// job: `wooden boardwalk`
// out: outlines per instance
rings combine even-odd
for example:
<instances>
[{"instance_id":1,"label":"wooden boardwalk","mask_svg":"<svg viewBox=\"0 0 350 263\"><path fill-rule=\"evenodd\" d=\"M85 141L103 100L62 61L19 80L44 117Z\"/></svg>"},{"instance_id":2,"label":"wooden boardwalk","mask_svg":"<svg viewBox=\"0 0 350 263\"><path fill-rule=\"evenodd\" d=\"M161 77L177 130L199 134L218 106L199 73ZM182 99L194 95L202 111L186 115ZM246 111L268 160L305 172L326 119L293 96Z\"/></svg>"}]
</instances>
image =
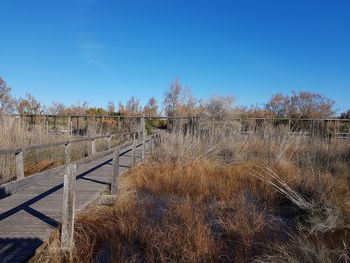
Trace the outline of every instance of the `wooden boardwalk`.
<instances>
[{"instance_id":1,"label":"wooden boardwalk","mask_svg":"<svg viewBox=\"0 0 350 263\"><path fill-rule=\"evenodd\" d=\"M60 224L62 217L63 193L63 173L52 175L31 185L27 186L13 194L0 200L0 262L25 262L32 256L35 251L50 235ZM77 166L76 194L76 211L79 211L95 200L110 184L113 154L109 154L94 160ZM121 152L119 167L120 175L132 166L133 158L129 147ZM141 146L136 149L137 160L141 159Z\"/></svg>"}]
</instances>

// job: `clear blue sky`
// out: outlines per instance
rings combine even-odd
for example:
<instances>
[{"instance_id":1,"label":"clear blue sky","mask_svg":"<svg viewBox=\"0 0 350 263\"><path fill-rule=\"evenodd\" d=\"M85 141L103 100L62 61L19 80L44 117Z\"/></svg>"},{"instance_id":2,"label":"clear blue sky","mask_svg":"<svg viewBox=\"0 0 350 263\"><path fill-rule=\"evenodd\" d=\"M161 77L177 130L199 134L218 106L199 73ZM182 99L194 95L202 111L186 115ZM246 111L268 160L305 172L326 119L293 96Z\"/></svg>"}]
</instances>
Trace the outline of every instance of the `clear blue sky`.
<instances>
[{"instance_id":1,"label":"clear blue sky","mask_svg":"<svg viewBox=\"0 0 350 263\"><path fill-rule=\"evenodd\" d=\"M273 93L305 90L321 93L336 101L336 107L341 110L350 109L350 1L324 0L215 0L209 1L169 0L0 0L0 74L12 88L15 96L24 96L28 91L43 102L59 101L69 104L78 101L88 101L90 105L105 106L108 101L124 101L135 94L144 104L152 94L161 101L165 90L177 76L185 86L190 87L196 97L206 97L217 94L234 95L242 106L265 102Z\"/></svg>"}]
</instances>

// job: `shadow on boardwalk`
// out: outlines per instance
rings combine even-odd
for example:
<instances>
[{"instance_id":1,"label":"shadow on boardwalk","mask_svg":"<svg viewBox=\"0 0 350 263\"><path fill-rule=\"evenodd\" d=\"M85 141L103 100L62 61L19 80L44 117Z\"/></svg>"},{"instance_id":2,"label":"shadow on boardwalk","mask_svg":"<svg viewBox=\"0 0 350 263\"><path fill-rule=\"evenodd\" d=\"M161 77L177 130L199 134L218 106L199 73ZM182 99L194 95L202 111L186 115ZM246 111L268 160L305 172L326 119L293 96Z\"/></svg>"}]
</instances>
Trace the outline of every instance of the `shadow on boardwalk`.
<instances>
[{"instance_id":1,"label":"shadow on boardwalk","mask_svg":"<svg viewBox=\"0 0 350 263\"><path fill-rule=\"evenodd\" d=\"M41 232L43 228L48 234L61 225L56 219L60 220L60 217L55 219L41 209L42 204L38 204L39 201L43 201L40 203L46 203L46 199L60 199L56 197L61 195L61 193L56 193L60 190L63 191L63 182L59 182L54 185L43 192L32 197L19 204L15 204L15 207L9 207L8 211L4 206L1 208L0 221L0 263L7 262L25 262L31 257L33 253L45 240L45 238L41 238L41 234L34 238L37 227ZM77 177L77 184L81 183L84 184L88 183L95 186L100 185L99 189L108 187L110 183L106 181L106 177L100 179L98 178L89 178L89 175L94 176L94 172L102 167L111 168L111 159L109 158L81 173ZM62 202L55 202L54 207L58 207L59 210L62 205ZM13 198L16 194L0 200L0 202L11 197ZM32 225L33 229L27 229L25 228ZM50 208L50 202L46 205Z\"/></svg>"},{"instance_id":2,"label":"shadow on boardwalk","mask_svg":"<svg viewBox=\"0 0 350 263\"><path fill-rule=\"evenodd\" d=\"M22 252L24 251L33 251L43 243L43 241L38 238L0 238L0 262L3 263L25 262L26 261L30 258L31 254L32 253L28 253L26 254Z\"/></svg>"},{"instance_id":3,"label":"shadow on boardwalk","mask_svg":"<svg viewBox=\"0 0 350 263\"><path fill-rule=\"evenodd\" d=\"M49 176L30 185L25 186L14 193L0 200L0 263L5 262L26 262L43 242L46 241L53 231L59 227L62 216L63 196L63 174L55 172ZM104 191L109 187L111 182L112 162L113 153L111 153L85 163L78 165L75 189L76 193L75 205L76 211L79 211L95 200ZM130 148L126 148L119 158L119 174L121 175L130 168L133 162L133 158L130 154ZM141 148L136 151L137 159L140 159ZM5 190L0 185L0 192Z\"/></svg>"},{"instance_id":4,"label":"shadow on boardwalk","mask_svg":"<svg viewBox=\"0 0 350 263\"><path fill-rule=\"evenodd\" d=\"M17 213L22 210L23 210L35 217L54 227L58 227L58 222L55 220L30 207L30 206L57 191L63 188L63 183L62 183L58 185L39 195L38 195L31 199L5 212L0 214L0 221L4 220L4 219ZM77 176L77 180L86 180L91 181L95 183L104 184L104 185L109 186L110 184L105 182L93 179L87 178L84 177L101 167L107 164L110 164L111 160L111 159L107 161L100 164Z\"/></svg>"}]
</instances>

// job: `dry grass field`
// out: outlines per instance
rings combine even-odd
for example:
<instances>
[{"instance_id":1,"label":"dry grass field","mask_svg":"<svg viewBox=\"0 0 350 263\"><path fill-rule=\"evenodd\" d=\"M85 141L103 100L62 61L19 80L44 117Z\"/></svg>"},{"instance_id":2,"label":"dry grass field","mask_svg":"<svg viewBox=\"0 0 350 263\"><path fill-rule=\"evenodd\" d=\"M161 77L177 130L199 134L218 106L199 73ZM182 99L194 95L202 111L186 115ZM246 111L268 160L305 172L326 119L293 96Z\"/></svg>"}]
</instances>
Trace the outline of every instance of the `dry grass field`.
<instances>
[{"instance_id":1,"label":"dry grass field","mask_svg":"<svg viewBox=\"0 0 350 263\"><path fill-rule=\"evenodd\" d=\"M208 133L188 134L177 132L164 135L160 143L148 158L148 162L130 170L120 178L118 200L111 206L92 206L76 218L74 262L106 262L108 257L109 262L349 262L350 188L350 142L345 140L326 141L301 135L289 136L283 129L277 130L267 126L261 134L242 135L233 129L216 129ZM47 245L33 258L32 262L62 262L59 250L59 232L51 237Z\"/></svg>"}]
</instances>

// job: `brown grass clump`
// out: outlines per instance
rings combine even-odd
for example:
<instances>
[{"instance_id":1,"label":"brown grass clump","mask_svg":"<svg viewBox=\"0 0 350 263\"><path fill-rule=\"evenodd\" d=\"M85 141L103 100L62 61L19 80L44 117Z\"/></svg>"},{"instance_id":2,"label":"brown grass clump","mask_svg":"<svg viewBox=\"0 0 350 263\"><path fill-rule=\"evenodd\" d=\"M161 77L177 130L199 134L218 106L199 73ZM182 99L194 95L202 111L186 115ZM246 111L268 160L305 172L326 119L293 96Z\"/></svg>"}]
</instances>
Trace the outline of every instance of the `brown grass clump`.
<instances>
[{"instance_id":1,"label":"brown grass clump","mask_svg":"<svg viewBox=\"0 0 350 263\"><path fill-rule=\"evenodd\" d=\"M334 251L333 247L350 245L346 236L337 234L327 230L315 232L311 232L313 225L312 219L317 216L316 204L310 199L302 200L313 206L310 208L294 203L290 197L251 174L253 170L259 167L254 163L240 165L222 166L210 161L201 161L186 165L160 164L156 163L137 167L121 177L118 201L111 207L94 207L79 216L76 225L76 239L75 262L89 262L107 257L112 258L112 262L249 262L255 260L275 259L280 255L287 254L305 248L295 241L307 238L306 233L310 234L310 249L320 245L314 237L327 236L332 242L332 246L325 244L317 248L333 257L336 255L340 256L344 251ZM289 189L299 189L300 181L289 166L277 165L270 170L279 175L279 179L284 183L288 182ZM44 259L48 262L58 255L48 253ZM347 231L338 224L337 229ZM290 237L290 233L297 233L296 237Z\"/></svg>"},{"instance_id":2,"label":"brown grass clump","mask_svg":"<svg viewBox=\"0 0 350 263\"><path fill-rule=\"evenodd\" d=\"M165 134L151 155L148 163L137 166L126 173L119 179L118 198L113 206L95 206L80 214L76 220L74 262L282 262L349 262L350 189L349 178L349 143L345 141L334 141L312 140L304 136L288 136L283 132L266 128L263 134L243 135L234 131L216 130L209 133ZM41 262L60 261L54 245L38 255Z\"/></svg>"}]
</instances>

